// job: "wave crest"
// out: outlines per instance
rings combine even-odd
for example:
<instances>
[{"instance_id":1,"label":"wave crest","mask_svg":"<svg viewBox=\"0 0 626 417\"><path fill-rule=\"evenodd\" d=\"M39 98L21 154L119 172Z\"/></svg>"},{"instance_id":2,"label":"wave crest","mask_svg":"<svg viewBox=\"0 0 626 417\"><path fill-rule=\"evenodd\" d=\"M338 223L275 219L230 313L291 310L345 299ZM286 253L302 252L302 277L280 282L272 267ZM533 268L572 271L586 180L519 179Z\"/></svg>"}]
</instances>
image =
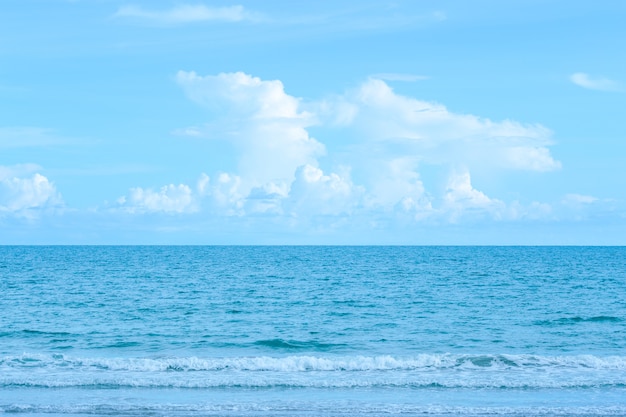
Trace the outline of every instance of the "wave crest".
<instances>
[{"instance_id":1,"label":"wave crest","mask_svg":"<svg viewBox=\"0 0 626 417\"><path fill-rule=\"evenodd\" d=\"M82 369L87 368L116 371L155 372L212 371L234 370L242 371L309 372L317 371L324 372L345 371L349 372L368 371L425 371L448 370L496 370L569 369L626 370L626 356L612 356L602 357L590 355L562 356L518 355L423 354L410 357L395 357L390 355L370 356L351 356L331 357L300 355L277 357L263 356L206 358L194 357L128 358L76 358L64 355L25 355L0 358L0 368L29 368Z\"/></svg>"}]
</instances>

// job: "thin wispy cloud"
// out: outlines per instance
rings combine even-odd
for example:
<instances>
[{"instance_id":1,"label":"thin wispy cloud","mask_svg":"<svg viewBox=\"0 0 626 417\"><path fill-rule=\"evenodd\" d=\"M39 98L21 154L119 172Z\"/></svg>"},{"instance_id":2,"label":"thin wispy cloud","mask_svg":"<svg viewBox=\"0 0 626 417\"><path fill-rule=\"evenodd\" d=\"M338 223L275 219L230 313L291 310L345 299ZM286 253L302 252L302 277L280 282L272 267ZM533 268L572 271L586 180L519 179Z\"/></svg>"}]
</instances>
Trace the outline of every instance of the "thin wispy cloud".
<instances>
[{"instance_id":1,"label":"thin wispy cloud","mask_svg":"<svg viewBox=\"0 0 626 417\"><path fill-rule=\"evenodd\" d=\"M585 73L575 73L570 76L570 81L575 84L583 88L594 90L603 91L608 91L619 92L624 91L624 86L620 83L616 81L605 78L593 78Z\"/></svg>"},{"instance_id":2,"label":"thin wispy cloud","mask_svg":"<svg viewBox=\"0 0 626 417\"><path fill-rule=\"evenodd\" d=\"M202 22L229 22L256 21L260 19L260 14L249 11L242 6L238 5L223 7L209 7L201 4L197 5L188 5L182 4L173 8L165 10L153 10L145 9L140 6L132 5L121 6L114 15L115 18L140 20L157 24L169 25Z\"/></svg>"}]
</instances>

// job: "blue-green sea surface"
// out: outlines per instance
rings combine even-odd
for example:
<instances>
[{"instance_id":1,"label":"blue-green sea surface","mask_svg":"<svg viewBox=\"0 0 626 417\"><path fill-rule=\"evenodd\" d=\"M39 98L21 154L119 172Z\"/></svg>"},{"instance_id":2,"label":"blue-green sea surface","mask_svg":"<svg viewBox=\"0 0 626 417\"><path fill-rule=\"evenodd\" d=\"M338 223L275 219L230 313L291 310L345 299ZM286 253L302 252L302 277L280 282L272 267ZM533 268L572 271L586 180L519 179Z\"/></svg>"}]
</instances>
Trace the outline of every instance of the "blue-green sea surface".
<instances>
[{"instance_id":1,"label":"blue-green sea surface","mask_svg":"<svg viewBox=\"0 0 626 417\"><path fill-rule=\"evenodd\" d=\"M92 246L4 247L0 247L0 413L34 416L448 416L626 416L626 247L174 247L162 246L96 247Z\"/></svg>"}]
</instances>

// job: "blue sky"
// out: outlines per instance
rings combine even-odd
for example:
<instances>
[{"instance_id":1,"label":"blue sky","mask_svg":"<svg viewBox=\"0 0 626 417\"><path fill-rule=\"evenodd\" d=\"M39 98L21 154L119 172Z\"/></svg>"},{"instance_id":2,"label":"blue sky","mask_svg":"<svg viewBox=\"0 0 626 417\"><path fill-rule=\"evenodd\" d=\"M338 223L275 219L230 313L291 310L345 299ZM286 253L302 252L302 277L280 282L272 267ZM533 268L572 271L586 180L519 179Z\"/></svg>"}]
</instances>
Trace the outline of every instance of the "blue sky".
<instances>
[{"instance_id":1,"label":"blue sky","mask_svg":"<svg viewBox=\"0 0 626 417\"><path fill-rule=\"evenodd\" d=\"M7 0L0 5L0 244L626 244L626 53L626 1L396 1L248 2L75 0Z\"/></svg>"}]
</instances>

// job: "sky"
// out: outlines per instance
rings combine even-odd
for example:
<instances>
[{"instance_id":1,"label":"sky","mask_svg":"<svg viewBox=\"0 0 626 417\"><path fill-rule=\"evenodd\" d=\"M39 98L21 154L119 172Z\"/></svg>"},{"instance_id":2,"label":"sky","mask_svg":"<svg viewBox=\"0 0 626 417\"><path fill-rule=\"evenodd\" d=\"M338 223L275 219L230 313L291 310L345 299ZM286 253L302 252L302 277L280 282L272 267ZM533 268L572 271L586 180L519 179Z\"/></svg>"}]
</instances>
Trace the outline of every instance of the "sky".
<instances>
[{"instance_id":1,"label":"sky","mask_svg":"<svg viewBox=\"0 0 626 417\"><path fill-rule=\"evenodd\" d=\"M0 244L195 244L626 245L626 1L507 0L289 1L4 0L0 6Z\"/></svg>"}]
</instances>

